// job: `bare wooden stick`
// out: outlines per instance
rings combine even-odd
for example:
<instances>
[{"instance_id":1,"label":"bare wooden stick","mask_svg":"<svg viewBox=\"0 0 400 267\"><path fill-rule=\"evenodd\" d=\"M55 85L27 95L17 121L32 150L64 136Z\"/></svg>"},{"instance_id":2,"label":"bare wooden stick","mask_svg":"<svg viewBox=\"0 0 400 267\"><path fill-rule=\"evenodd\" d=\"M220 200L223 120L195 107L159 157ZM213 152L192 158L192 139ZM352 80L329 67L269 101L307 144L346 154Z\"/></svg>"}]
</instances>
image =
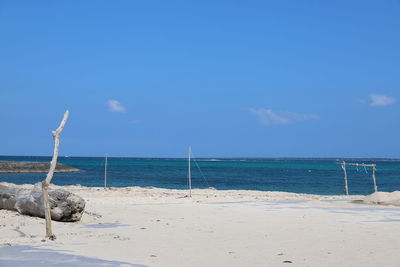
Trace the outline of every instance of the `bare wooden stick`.
<instances>
[{"instance_id":1,"label":"bare wooden stick","mask_svg":"<svg viewBox=\"0 0 400 267\"><path fill-rule=\"evenodd\" d=\"M64 114L63 120L61 122L59 127L54 131L52 133L54 141L54 150L52 160L50 166L49 171L45 179L42 183L44 209L46 224L46 237L51 240L55 240L55 235L52 233L51 220L50 208L48 192L48 188L50 184L53 177L54 171L56 167L58 155L59 135L63 129L65 125L69 115L68 109Z\"/></svg>"},{"instance_id":2,"label":"bare wooden stick","mask_svg":"<svg viewBox=\"0 0 400 267\"><path fill-rule=\"evenodd\" d=\"M372 167L372 175L374 187L374 192L378 192L378 190L376 182L376 177L375 175L376 167L374 164Z\"/></svg>"}]
</instances>

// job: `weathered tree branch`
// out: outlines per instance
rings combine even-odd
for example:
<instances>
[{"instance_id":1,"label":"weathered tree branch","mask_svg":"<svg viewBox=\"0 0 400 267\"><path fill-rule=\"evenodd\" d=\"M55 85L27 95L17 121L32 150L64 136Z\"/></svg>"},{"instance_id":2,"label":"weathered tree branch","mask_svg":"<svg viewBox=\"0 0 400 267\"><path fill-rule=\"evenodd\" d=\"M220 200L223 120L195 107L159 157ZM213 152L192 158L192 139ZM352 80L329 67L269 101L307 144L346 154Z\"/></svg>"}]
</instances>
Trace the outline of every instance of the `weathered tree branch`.
<instances>
[{"instance_id":1,"label":"weathered tree branch","mask_svg":"<svg viewBox=\"0 0 400 267\"><path fill-rule=\"evenodd\" d=\"M59 139L59 135L62 131L63 130L69 116L69 111L67 110L64 114L63 120L61 122L59 127L54 131L52 133L54 141L54 150L52 159L49 171L47 175L45 180L43 182L49 185L51 182L57 162L58 154Z\"/></svg>"},{"instance_id":2,"label":"weathered tree branch","mask_svg":"<svg viewBox=\"0 0 400 267\"><path fill-rule=\"evenodd\" d=\"M43 197L44 207L44 211L46 223L46 237L50 239L50 240L54 240L56 236L52 233L51 218L50 208L49 201L48 188L53 177L54 171L56 167L58 155L59 151L58 152L59 140L59 136L62 131L63 130L69 115L68 109L64 114L63 119L60 124L60 125L56 130L52 132L54 141L54 150L52 159L49 171L45 179L42 183Z\"/></svg>"}]
</instances>

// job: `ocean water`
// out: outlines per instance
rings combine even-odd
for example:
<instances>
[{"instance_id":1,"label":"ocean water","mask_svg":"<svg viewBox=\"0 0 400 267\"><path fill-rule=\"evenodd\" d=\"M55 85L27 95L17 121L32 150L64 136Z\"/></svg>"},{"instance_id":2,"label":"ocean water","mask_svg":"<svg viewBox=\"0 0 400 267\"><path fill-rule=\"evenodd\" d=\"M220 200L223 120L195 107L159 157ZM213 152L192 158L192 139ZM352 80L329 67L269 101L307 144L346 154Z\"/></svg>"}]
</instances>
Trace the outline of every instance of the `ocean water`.
<instances>
[{"instance_id":1,"label":"ocean water","mask_svg":"<svg viewBox=\"0 0 400 267\"><path fill-rule=\"evenodd\" d=\"M281 191L301 193L332 195L343 194L344 183L343 172L340 165L336 165L343 159L206 159L192 159L192 188L199 188L213 187L220 190L237 189L272 191ZM114 187L137 186L150 186L175 189L187 189L187 183L188 163L187 159L153 158L108 158L108 186ZM78 184L86 186L95 186L99 187L104 185L104 171L105 159L97 157L59 157L58 162L81 169L83 172L71 173L55 173L52 183L59 185L71 185ZM400 160L349 159L348 162L369 163L377 164L377 183L379 191L389 191L400 190ZM369 194L373 192L372 174L370 169L352 167L348 166L348 181L350 194ZM32 184L43 180L46 174L30 173L26 174L0 174L0 181L4 181L19 184ZM0 156L0 160L33 161L50 161L51 157L32 157Z\"/></svg>"}]
</instances>

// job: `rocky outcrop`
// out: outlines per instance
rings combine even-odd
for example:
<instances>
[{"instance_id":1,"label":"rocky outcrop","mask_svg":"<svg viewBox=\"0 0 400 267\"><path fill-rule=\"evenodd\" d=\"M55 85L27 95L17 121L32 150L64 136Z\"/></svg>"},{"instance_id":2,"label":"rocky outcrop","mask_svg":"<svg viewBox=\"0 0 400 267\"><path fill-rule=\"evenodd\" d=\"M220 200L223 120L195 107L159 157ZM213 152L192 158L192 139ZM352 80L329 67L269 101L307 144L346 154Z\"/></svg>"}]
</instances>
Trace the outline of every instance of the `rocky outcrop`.
<instances>
[{"instance_id":1,"label":"rocky outcrop","mask_svg":"<svg viewBox=\"0 0 400 267\"><path fill-rule=\"evenodd\" d=\"M11 161L0 161L0 173L45 173L49 171L50 166L50 162L33 162ZM81 170L62 164L58 163L56 166L55 172L77 172L81 171Z\"/></svg>"}]
</instances>

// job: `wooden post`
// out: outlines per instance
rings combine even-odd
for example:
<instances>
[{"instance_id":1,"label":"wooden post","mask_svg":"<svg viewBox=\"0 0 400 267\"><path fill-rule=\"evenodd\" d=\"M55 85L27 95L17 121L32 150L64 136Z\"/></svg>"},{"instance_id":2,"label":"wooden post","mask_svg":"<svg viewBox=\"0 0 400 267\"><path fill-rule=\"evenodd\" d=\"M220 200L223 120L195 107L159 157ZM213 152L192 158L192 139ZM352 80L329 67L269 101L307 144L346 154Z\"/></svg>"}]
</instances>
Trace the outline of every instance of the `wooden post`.
<instances>
[{"instance_id":1,"label":"wooden post","mask_svg":"<svg viewBox=\"0 0 400 267\"><path fill-rule=\"evenodd\" d=\"M191 178L191 147L189 147L188 152L188 177L189 193L189 197L193 196L192 195L192 191Z\"/></svg>"},{"instance_id":2,"label":"wooden post","mask_svg":"<svg viewBox=\"0 0 400 267\"><path fill-rule=\"evenodd\" d=\"M48 192L48 188L51 182L56 167L58 155L59 135L63 129L65 125L69 115L68 109L64 114L63 120L61 122L59 127L54 131L52 133L54 141L54 150L52 159L49 171L45 179L42 183L43 198L44 204L44 211L46 223L46 237L51 240L55 240L56 236L52 233L51 218L49 199Z\"/></svg>"},{"instance_id":3,"label":"wooden post","mask_svg":"<svg viewBox=\"0 0 400 267\"><path fill-rule=\"evenodd\" d=\"M378 190L376 182L376 178L375 173L376 169L376 165L374 164L372 167L372 175L374 186L374 192L378 192Z\"/></svg>"},{"instance_id":4,"label":"wooden post","mask_svg":"<svg viewBox=\"0 0 400 267\"><path fill-rule=\"evenodd\" d=\"M108 156L106 152L105 157L105 162L104 177L104 189L106 189L107 185L107 172Z\"/></svg>"},{"instance_id":5,"label":"wooden post","mask_svg":"<svg viewBox=\"0 0 400 267\"><path fill-rule=\"evenodd\" d=\"M342 168L344 172L344 182L345 180L344 191L345 195L349 195L348 186L347 176L346 165L345 161L343 161L341 165L342 165Z\"/></svg>"}]
</instances>

